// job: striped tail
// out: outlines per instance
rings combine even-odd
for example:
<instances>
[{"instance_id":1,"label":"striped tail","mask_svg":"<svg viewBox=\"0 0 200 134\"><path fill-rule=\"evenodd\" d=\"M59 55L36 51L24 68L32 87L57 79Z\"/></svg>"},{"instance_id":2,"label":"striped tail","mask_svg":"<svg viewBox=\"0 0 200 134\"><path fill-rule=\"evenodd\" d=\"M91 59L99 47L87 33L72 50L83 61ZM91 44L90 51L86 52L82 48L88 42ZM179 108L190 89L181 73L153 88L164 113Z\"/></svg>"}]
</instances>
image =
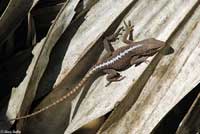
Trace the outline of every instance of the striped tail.
<instances>
[{"instance_id":1,"label":"striped tail","mask_svg":"<svg viewBox=\"0 0 200 134\"><path fill-rule=\"evenodd\" d=\"M68 98L72 95L78 92L81 88L87 81L91 76L93 74L97 71L93 68L93 69L90 70L85 76L78 84L78 85L74 87L71 91L67 93L59 99L57 100L53 103L52 103L45 107L39 110L27 115L11 119L7 120L9 121L18 120L28 118L36 115L44 111L45 111L54 106L57 104L62 102Z\"/></svg>"}]
</instances>

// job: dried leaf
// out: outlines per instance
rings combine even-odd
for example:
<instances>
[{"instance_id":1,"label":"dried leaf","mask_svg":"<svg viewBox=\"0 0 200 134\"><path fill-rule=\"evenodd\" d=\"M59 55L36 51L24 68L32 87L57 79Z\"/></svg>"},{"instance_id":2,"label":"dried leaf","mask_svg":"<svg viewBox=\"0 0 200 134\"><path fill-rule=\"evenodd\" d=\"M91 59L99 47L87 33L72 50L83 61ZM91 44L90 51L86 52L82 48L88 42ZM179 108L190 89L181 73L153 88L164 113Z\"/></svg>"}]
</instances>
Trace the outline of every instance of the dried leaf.
<instances>
[{"instance_id":1,"label":"dried leaf","mask_svg":"<svg viewBox=\"0 0 200 134\"><path fill-rule=\"evenodd\" d=\"M176 133L177 134L194 134L192 133L196 134L200 133L200 116L199 118L200 114L199 116L200 102L200 92L199 94L196 98L190 109L184 118L182 122L181 122L179 127Z\"/></svg>"},{"instance_id":2,"label":"dried leaf","mask_svg":"<svg viewBox=\"0 0 200 134\"><path fill-rule=\"evenodd\" d=\"M116 109L110 117L109 121L102 128L100 132L103 133L114 133L118 132L123 133L139 133L143 134L150 133L164 116L189 92L198 84L200 80L199 73L199 69L200 63L198 59L200 51L199 50L199 42L200 36L196 34L200 31L199 14L199 7L193 16L189 20L185 26L180 27L180 30L173 37L169 43L174 49L173 55L163 57L155 69L155 72L151 76L142 90L139 97L135 103L128 112L121 110L126 103L134 96L129 91L129 99L124 100L119 107L116 108ZM189 3L182 3L183 5L178 4L177 7L187 9L184 7L188 7L188 11L195 5L197 1L193 1L189 9ZM123 116L117 123L115 118L120 118L118 113L122 113L121 116ZM134 86L135 87L132 92L139 90ZM143 80L141 78L138 83ZM148 70L145 71L147 74ZM112 122L114 124L111 126ZM176 25L178 21L177 19ZM183 15L182 13L179 14Z\"/></svg>"},{"instance_id":3,"label":"dried leaf","mask_svg":"<svg viewBox=\"0 0 200 134\"><path fill-rule=\"evenodd\" d=\"M56 19L54 23L51 27L46 37L47 38L44 38L42 42L36 45L36 46L40 46L40 50L37 50L37 54L34 56L34 60L32 62L32 69L28 74L30 75L28 80L25 79L22 83L21 82L22 88L20 85L19 90L17 87L17 93L13 94L13 95L10 100L8 111L8 118L15 117L18 112L19 112L19 108L21 107L20 112L20 116L25 114L29 109L32 102L35 96L35 95L39 81L43 74L48 63L49 55L52 49L57 41L63 33L68 26L72 19L75 13L74 9L78 3L80 1L78 0L74 1L67 1L65 5L61 10ZM23 122L22 120L17 123L19 129L23 126ZM17 101L13 102L14 98L19 98L19 95L21 99ZM15 105L16 109L12 109ZM23 87L23 91L21 91L22 89ZM22 85L25 84L25 86Z\"/></svg>"},{"instance_id":4,"label":"dried leaf","mask_svg":"<svg viewBox=\"0 0 200 134\"><path fill-rule=\"evenodd\" d=\"M2 45L13 31L15 31L15 30L27 14L31 9L37 2L39 0L10 0L10 1L6 9L0 19L0 30L1 28L0 37L0 41L1 39L0 45Z\"/></svg>"}]
</instances>

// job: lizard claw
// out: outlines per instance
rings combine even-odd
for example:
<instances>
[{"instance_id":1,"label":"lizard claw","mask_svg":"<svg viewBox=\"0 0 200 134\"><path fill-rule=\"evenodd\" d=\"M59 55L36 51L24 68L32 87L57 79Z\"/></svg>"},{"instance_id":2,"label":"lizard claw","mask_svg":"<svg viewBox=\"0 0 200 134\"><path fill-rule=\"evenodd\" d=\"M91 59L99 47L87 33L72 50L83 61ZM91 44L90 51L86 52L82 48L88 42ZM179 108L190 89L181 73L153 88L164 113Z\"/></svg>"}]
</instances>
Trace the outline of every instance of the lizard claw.
<instances>
[{"instance_id":1,"label":"lizard claw","mask_svg":"<svg viewBox=\"0 0 200 134\"><path fill-rule=\"evenodd\" d=\"M109 81L105 86L106 87L108 87L112 82Z\"/></svg>"},{"instance_id":2,"label":"lizard claw","mask_svg":"<svg viewBox=\"0 0 200 134\"><path fill-rule=\"evenodd\" d=\"M128 24L124 21L125 29L125 31L130 32L132 32L134 29L134 25L132 25L130 20L129 19Z\"/></svg>"},{"instance_id":3,"label":"lizard claw","mask_svg":"<svg viewBox=\"0 0 200 134\"><path fill-rule=\"evenodd\" d=\"M147 64L149 64L151 62L148 60L143 61Z\"/></svg>"},{"instance_id":4,"label":"lizard claw","mask_svg":"<svg viewBox=\"0 0 200 134\"><path fill-rule=\"evenodd\" d=\"M115 78L109 80L109 81L105 86L105 87L109 86L112 82L115 82L123 80L125 77L126 79L126 76L122 76L120 75L119 77L115 77Z\"/></svg>"},{"instance_id":5,"label":"lizard claw","mask_svg":"<svg viewBox=\"0 0 200 134\"><path fill-rule=\"evenodd\" d=\"M124 79L125 78L127 77L125 76L121 76L116 80L119 81L120 81Z\"/></svg>"},{"instance_id":6,"label":"lizard claw","mask_svg":"<svg viewBox=\"0 0 200 134\"><path fill-rule=\"evenodd\" d=\"M106 40L113 41L118 40L120 38L117 36L122 35L122 33L123 27L120 27L115 33L105 38L108 39Z\"/></svg>"},{"instance_id":7,"label":"lizard claw","mask_svg":"<svg viewBox=\"0 0 200 134\"><path fill-rule=\"evenodd\" d=\"M118 38L119 35L122 35L123 27L123 26L119 28L114 35L114 38Z\"/></svg>"}]
</instances>

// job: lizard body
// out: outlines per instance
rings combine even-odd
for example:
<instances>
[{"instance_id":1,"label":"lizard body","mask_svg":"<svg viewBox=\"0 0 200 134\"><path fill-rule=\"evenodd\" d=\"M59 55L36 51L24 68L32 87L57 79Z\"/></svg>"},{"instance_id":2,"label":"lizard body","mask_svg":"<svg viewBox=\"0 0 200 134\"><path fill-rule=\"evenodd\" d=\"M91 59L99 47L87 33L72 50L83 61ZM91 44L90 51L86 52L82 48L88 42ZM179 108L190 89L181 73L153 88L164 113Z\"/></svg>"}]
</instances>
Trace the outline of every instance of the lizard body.
<instances>
[{"instance_id":1,"label":"lizard body","mask_svg":"<svg viewBox=\"0 0 200 134\"><path fill-rule=\"evenodd\" d=\"M79 91L81 88L93 74L95 74L98 72L103 72L107 74L107 80L109 81L109 85L111 82L118 81L125 79L117 72L125 70L134 64L137 65L145 61L148 57L153 55L159 51L159 50L165 46L165 43L159 40L153 39L154 38L143 40L144 41L134 42L132 41L127 39L129 34L133 31L133 27L130 22L128 24L124 23L125 25L125 33L123 37L123 42L129 45L121 47L114 51L114 49L111 45L110 43L111 41L115 41L117 37L122 29L121 27L115 34L114 34L104 39L104 46L107 51L108 51L107 58L98 63L93 66L79 83L69 92L64 95L64 96L57 100L53 103L37 111L30 114L12 119L9 120L9 121L22 119L31 117L40 113L48 109L65 100L70 96Z\"/></svg>"}]
</instances>

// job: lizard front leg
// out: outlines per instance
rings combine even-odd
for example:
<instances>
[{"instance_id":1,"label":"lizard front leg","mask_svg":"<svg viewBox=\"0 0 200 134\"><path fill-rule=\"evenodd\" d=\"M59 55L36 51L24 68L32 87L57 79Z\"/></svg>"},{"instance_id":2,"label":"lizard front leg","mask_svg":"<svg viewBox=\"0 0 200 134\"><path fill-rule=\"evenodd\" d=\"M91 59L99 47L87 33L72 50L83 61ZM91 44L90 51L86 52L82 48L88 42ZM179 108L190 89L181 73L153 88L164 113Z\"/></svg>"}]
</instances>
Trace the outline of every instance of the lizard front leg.
<instances>
[{"instance_id":1,"label":"lizard front leg","mask_svg":"<svg viewBox=\"0 0 200 134\"><path fill-rule=\"evenodd\" d=\"M138 57L140 56L135 56L133 57L132 58L130 62L131 65L133 65L137 66L144 62L146 63L150 61L147 60L148 56Z\"/></svg>"},{"instance_id":2,"label":"lizard front leg","mask_svg":"<svg viewBox=\"0 0 200 134\"><path fill-rule=\"evenodd\" d=\"M133 30L134 26L134 25L131 24L131 21L128 21L128 25L124 20L125 29L125 33L124 33L122 41L127 44L131 45L134 43L132 42L134 41L130 40L131 34L132 33L134 29ZM128 38L129 35L129 40Z\"/></svg>"},{"instance_id":3,"label":"lizard front leg","mask_svg":"<svg viewBox=\"0 0 200 134\"><path fill-rule=\"evenodd\" d=\"M107 69L103 71L107 74L106 80L107 79L108 80L108 84L105 85L107 86L109 85L113 82L120 81L124 79L125 77L126 76L121 76L120 73L119 74L116 70L112 69Z\"/></svg>"},{"instance_id":4,"label":"lizard front leg","mask_svg":"<svg viewBox=\"0 0 200 134\"><path fill-rule=\"evenodd\" d=\"M110 42L112 42L118 39L118 36L121 35L121 30L122 32L123 27L120 28L113 34L105 38L103 42L105 50L107 51L107 55L109 55L106 57L110 56L111 56L111 55L114 50L114 49Z\"/></svg>"}]
</instances>

